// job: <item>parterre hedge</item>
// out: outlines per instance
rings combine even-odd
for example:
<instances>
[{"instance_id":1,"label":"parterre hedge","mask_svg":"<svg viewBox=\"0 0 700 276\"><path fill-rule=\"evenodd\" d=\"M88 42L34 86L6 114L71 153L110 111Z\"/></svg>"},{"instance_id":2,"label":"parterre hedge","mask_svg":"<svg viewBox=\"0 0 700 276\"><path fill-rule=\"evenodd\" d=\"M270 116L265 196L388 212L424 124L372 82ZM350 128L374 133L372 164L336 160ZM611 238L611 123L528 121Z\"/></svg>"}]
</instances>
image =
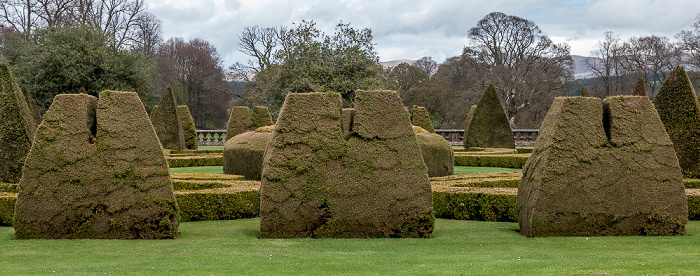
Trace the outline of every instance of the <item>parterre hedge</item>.
<instances>
[{"instance_id":1,"label":"parterre hedge","mask_svg":"<svg viewBox=\"0 0 700 276\"><path fill-rule=\"evenodd\" d=\"M471 155L459 154L455 153L455 166L493 167L512 168L522 168L530 155L531 154L511 154L489 155Z\"/></svg>"},{"instance_id":2,"label":"parterre hedge","mask_svg":"<svg viewBox=\"0 0 700 276\"><path fill-rule=\"evenodd\" d=\"M434 215L438 218L466 220L503 221L516 222L515 210L516 188L521 173L501 173L460 175L430 178L433 192ZM242 181L242 176L214 174L172 174L175 193L181 212L181 221L222 220L256 217L259 212L259 181ZM700 179L685 179L690 220L700 220L700 189L697 189ZM0 226L11 226L17 193L0 192ZM10 187L15 184L4 183L2 187Z\"/></svg>"},{"instance_id":3,"label":"parterre hedge","mask_svg":"<svg viewBox=\"0 0 700 276\"><path fill-rule=\"evenodd\" d=\"M220 155L199 155L197 156L167 156L166 159L168 163L171 168L176 167L181 167L204 166L223 166L223 157Z\"/></svg>"}]
</instances>

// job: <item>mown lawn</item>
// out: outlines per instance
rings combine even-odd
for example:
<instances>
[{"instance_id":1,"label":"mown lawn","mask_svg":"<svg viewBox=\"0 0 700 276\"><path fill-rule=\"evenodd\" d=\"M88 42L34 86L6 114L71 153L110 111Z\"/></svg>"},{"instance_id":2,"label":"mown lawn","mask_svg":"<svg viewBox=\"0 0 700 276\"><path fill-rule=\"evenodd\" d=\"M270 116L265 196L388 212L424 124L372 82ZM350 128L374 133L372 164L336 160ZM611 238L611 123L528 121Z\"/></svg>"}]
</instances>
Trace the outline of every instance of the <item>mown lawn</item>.
<instances>
[{"instance_id":1,"label":"mown lawn","mask_svg":"<svg viewBox=\"0 0 700 276\"><path fill-rule=\"evenodd\" d=\"M687 235L675 237L610 237L526 238L515 231L518 227L516 223L461 221L437 219L433 239L262 239L258 239L259 218L231 221L183 222L180 228L181 236L174 240L12 240L13 227L0 227L0 274L7 275L668 275L700 275L700 221L689 222Z\"/></svg>"},{"instance_id":2,"label":"mown lawn","mask_svg":"<svg viewBox=\"0 0 700 276\"><path fill-rule=\"evenodd\" d=\"M458 166L454 166L454 174L472 174L481 173L504 172L514 172L521 171L521 169L504 168L486 167L476 167ZM202 173L223 174L223 166L199 166L197 167L178 167L170 169L172 173Z\"/></svg>"}]
</instances>

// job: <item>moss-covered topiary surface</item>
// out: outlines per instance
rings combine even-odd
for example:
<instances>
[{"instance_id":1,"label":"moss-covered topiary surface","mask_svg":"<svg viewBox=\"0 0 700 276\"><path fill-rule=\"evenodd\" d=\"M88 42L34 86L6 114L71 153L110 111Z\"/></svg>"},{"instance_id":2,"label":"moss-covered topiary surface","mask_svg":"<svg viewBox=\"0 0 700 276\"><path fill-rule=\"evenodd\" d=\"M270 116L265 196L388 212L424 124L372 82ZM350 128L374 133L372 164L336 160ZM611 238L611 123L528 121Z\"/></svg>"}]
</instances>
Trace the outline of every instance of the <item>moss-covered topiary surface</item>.
<instances>
[{"instance_id":1,"label":"moss-covered topiary surface","mask_svg":"<svg viewBox=\"0 0 700 276\"><path fill-rule=\"evenodd\" d=\"M411 109L411 121L412 125L418 126L426 130L431 133L435 133L430 116L426 108L414 105Z\"/></svg>"},{"instance_id":2,"label":"moss-covered topiary surface","mask_svg":"<svg viewBox=\"0 0 700 276\"><path fill-rule=\"evenodd\" d=\"M22 92L14 77L5 63L0 63L0 169L0 182L9 182L16 183L20 180L25 159L30 149L36 128L36 124Z\"/></svg>"},{"instance_id":3,"label":"moss-covered topiary surface","mask_svg":"<svg viewBox=\"0 0 700 276\"><path fill-rule=\"evenodd\" d=\"M185 142L183 125L178 112L177 103L172 88L168 87L164 93L158 105L151 112L150 118L159 140L164 149L179 150L185 149Z\"/></svg>"},{"instance_id":4,"label":"moss-covered topiary surface","mask_svg":"<svg viewBox=\"0 0 700 276\"><path fill-rule=\"evenodd\" d=\"M271 130L264 128L260 128L255 131L248 131L237 135L225 143L223 155L223 168L225 174L242 175L247 179L256 180L260 180L262 172L264 154L271 136Z\"/></svg>"},{"instance_id":5,"label":"moss-covered topiary surface","mask_svg":"<svg viewBox=\"0 0 700 276\"><path fill-rule=\"evenodd\" d=\"M606 99L604 105L599 98L577 97L557 97L542 125L533 153L523 169L524 175L518 190L517 205L521 233L527 237L542 236L648 235L682 235L689 214L680 171L673 147L653 106L647 97L631 96L619 96Z\"/></svg>"},{"instance_id":6,"label":"moss-covered topiary surface","mask_svg":"<svg viewBox=\"0 0 700 276\"><path fill-rule=\"evenodd\" d=\"M468 114L465 126L465 132L463 137L465 148L475 147L492 148L515 148L515 142L508 118L494 87L490 84L476 106L472 106Z\"/></svg>"},{"instance_id":7,"label":"moss-covered topiary surface","mask_svg":"<svg viewBox=\"0 0 700 276\"><path fill-rule=\"evenodd\" d=\"M252 110L251 117L251 122L252 124L250 130L254 130L261 127L273 125L271 115L268 108L264 106L254 106Z\"/></svg>"},{"instance_id":8,"label":"moss-covered topiary surface","mask_svg":"<svg viewBox=\"0 0 700 276\"><path fill-rule=\"evenodd\" d=\"M182 125L185 144L185 149L193 150L197 150L198 146L198 135L196 131L196 127L188 107L185 105L179 105L177 108L177 112L180 119Z\"/></svg>"},{"instance_id":9,"label":"moss-covered topiary surface","mask_svg":"<svg viewBox=\"0 0 700 276\"><path fill-rule=\"evenodd\" d=\"M415 133L418 144L424 161L428 169L428 176L433 177L452 175L454 171L454 153L450 143L440 135L432 133Z\"/></svg>"},{"instance_id":10,"label":"moss-covered topiary surface","mask_svg":"<svg viewBox=\"0 0 700 276\"><path fill-rule=\"evenodd\" d=\"M252 126L252 122L251 118L250 109L246 106L232 106L226 130L226 139L228 140L237 135L245 132L251 130Z\"/></svg>"},{"instance_id":11,"label":"moss-covered topiary surface","mask_svg":"<svg viewBox=\"0 0 700 276\"><path fill-rule=\"evenodd\" d=\"M15 237L20 239L39 238L99 238L144 239L175 238L178 234L179 210L174 197L171 178L162 150L144 107L136 93L127 92L105 91L100 94L99 102L95 97L83 94L58 94L39 128L24 168L15 209Z\"/></svg>"},{"instance_id":12,"label":"moss-covered topiary surface","mask_svg":"<svg viewBox=\"0 0 700 276\"><path fill-rule=\"evenodd\" d=\"M680 164L684 177L689 178L700 178L700 106L694 90L686 73L682 66L677 66L669 75L662 85L653 102L672 142Z\"/></svg>"},{"instance_id":13,"label":"moss-covered topiary surface","mask_svg":"<svg viewBox=\"0 0 700 276\"><path fill-rule=\"evenodd\" d=\"M392 91L357 91L353 118L343 118L341 96L337 93L289 93L282 108L265 155L261 187L261 219L260 238L300 238L305 237L328 238L411 237L430 237L433 228L432 197L426 167L423 161L406 111L398 94ZM344 135L343 120L352 120L349 137Z\"/></svg>"}]
</instances>

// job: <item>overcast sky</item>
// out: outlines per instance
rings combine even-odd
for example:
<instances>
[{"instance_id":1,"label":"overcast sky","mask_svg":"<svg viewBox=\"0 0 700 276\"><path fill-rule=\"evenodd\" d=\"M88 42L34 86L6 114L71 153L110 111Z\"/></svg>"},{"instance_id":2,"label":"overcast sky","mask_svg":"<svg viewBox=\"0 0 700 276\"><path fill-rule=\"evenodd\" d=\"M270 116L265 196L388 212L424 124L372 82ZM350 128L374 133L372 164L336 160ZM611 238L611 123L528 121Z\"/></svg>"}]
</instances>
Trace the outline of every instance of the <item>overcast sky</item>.
<instances>
[{"instance_id":1,"label":"overcast sky","mask_svg":"<svg viewBox=\"0 0 700 276\"><path fill-rule=\"evenodd\" d=\"M468 0L338 0L238 0L146 0L149 12L154 14L161 20L165 39L172 37L199 38L206 40L216 46L223 60L225 68L237 61L244 62L250 59L238 51L238 36L246 26L258 25L262 27L289 26L302 20L314 20L320 30L332 35L334 26L341 21L357 29L371 28L377 52L381 61L404 59L418 59L424 56L430 56L438 62L459 54L468 41L467 36L468 30L487 14L496 11L533 21L548 36L555 42L565 42L571 46L571 54L588 56L607 31L612 31L623 39L651 35L665 36L671 39L682 30L690 30L700 11L700 1L696 0Z\"/></svg>"}]
</instances>

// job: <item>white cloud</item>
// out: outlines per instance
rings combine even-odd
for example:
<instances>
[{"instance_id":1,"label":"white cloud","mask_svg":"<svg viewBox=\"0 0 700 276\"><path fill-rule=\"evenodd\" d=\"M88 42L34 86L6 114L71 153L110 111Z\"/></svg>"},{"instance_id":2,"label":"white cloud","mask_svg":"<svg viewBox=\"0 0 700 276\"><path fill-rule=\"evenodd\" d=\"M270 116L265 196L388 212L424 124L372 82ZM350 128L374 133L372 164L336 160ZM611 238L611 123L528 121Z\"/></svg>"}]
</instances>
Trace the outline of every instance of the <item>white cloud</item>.
<instances>
[{"instance_id":1,"label":"white cloud","mask_svg":"<svg viewBox=\"0 0 700 276\"><path fill-rule=\"evenodd\" d=\"M431 56L437 61L460 54L463 47L467 42L467 31L488 13L496 11L518 16L535 22L543 32L557 42L565 42L572 46L572 54L587 55L606 31L612 31L624 38L654 34L673 38L674 34L690 27L700 9L700 1L690 0L646 0L642 1L616 0L496 0L488 1L467 0L411 0L403 1L381 0L343 0L337 1L315 0L297 1L289 0L207 0L195 1L173 0L146 0L149 5L149 10L162 20L165 37L201 38L209 41L218 48L226 67L237 61L244 62L249 58L237 51L238 36L246 26L289 26L304 19L316 21L318 29L331 34L335 25L341 21L349 23L355 28L372 28L376 49L383 61L397 59L415 59L425 56Z\"/></svg>"}]
</instances>

